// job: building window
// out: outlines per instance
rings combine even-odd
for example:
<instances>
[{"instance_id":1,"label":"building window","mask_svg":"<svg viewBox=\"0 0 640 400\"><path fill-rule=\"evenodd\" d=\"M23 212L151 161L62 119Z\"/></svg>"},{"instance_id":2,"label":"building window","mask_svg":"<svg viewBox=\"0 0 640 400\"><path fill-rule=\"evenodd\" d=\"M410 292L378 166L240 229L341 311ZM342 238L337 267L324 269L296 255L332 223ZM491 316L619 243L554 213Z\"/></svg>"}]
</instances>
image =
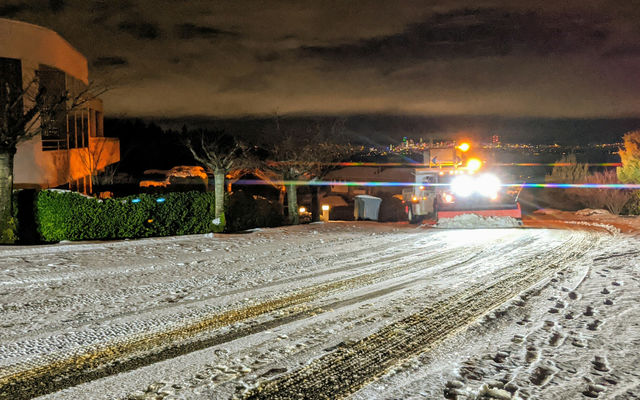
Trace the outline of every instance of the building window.
<instances>
[{"instance_id":1,"label":"building window","mask_svg":"<svg viewBox=\"0 0 640 400\"><path fill-rule=\"evenodd\" d=\"M66 88L65 73L55 68L41 65L37 73L39 81L39 86L46 91L44 103L40 111L42 134L42 143L43 151L64 149L68 148L67 135L67 125L65 116L66 110L66 104L61 103L61 98L66 94Z\"/></svg>"},{"instance_id":2,"label":"building window","mask_svg":"<svg viewBox=\"0 0 640 400\"><path fill-rule=\"evenodd\" d=\"M17 121L22 117L23 107L22 90L22 70L21 61L17 59L3 58L0 57L0 109L4 109L10 103L15 103L15 105L8 115L0 114L0 124L5 124L4 117Z\"/></svg>"}]
</instances>

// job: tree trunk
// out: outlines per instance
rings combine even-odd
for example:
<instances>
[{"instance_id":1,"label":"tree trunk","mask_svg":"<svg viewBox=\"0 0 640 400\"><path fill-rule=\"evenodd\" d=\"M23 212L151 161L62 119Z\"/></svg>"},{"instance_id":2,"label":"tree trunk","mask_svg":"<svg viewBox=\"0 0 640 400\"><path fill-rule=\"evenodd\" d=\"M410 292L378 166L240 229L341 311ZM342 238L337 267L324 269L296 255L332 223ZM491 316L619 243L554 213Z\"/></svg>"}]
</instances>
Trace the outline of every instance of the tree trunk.
<instances>
[{"instance_id":1,"label":"tree trunk","mask_svg":"<svg viewBox=\"0 0 640 400\"><path fill-rule=\"evenodd\" d=\"M16 239L15 234L15 223L13 219L13 170L14 152L10 150L0 149L0 243L9 244L14 243Z\"/></svg>"},{"instance_id":2,"label":"tree trunk","mask_svg":"<svg viewBox=\"0 0 640 400\"><path fill-rule=\"evenodd\" d=\"M319 197L319 193L320 189L319 186L313 186L311 187L312 195L312 204L311 208L312 216L312 222L316 222L320 220L320 212Z\"/></svg>"},{"instance_id":3,"label":"tree trunk","mask_svg":"<svg viewBox=\"0 0 640 400\"><path fill-rule=\"evenodd\" d=\"M288 213L289 223L293 225L299 224L299 219L297 199L297 185L290 184L286 186L287 191L288 205Z\"/></svg>"},{"instance_id":4,"label":"tree trunk","mask_svg":"<svg viewBox=\"0 0 640 400\"><path fill-rule=\"evenodd\" d=\"M214 179L215 201L215 217L219 218L224 211L224 194L225 172L223 169L214 169Z\"/></svg>"}]
</instances>

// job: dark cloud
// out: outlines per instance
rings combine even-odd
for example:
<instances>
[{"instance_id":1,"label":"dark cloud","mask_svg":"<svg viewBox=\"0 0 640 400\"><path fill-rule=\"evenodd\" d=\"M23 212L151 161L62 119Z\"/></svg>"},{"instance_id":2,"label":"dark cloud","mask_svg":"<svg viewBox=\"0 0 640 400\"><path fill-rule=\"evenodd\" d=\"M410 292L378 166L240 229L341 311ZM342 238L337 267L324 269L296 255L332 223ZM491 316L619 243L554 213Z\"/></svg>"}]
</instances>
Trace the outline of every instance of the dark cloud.
<instances>
[{"instance_id":1,"label":"dark cloud","mask_svg":"<svg viewBox=\"0 0 640 400\"><path fill-rule=\"evenodd\" d=\"M640 68L640 9L627 0L590 0L570 3L554 0L470 0L326 1L322 0L272 1L267 8L262 0L235 0L231 2L203 0L58 0L65 8L55 13L49 0L0 0L0 13L55 30L89 59L92 65L90 72L92 79L118 82L117 88L103 95L107 113L155 116L209 115L213 116L290 114L394 113L428 115L487 115L584 118L588 117L635 116L640 108L640 80L632 79Z\"/></svg>"},{"instance_id":2,"label":"dark cloud","mask_svg":"<svg viewBox=\"0 0 640 400\"><path fill-rule=\"evenodd\" d=\"M601 46L608 36L605 21L598 17L581 14L544 14L537 11L519 12L496 9L463 9L434 15L423 22L409 25L403 32L335 46L303 46L300 50L304 55L342 61L384 61L468 58L522 54L546 55L556 53L566 54Z\"/></svg>"},{"instance_id":3,"label":"dark cloud","mask_svg":"<svg viewBox=\"0 0 640 400\"><path fill-rule=\"evenodd\" d=\"M149 22L141 21L130 21L124 21L118 24L118 29L129 34L130 34L139 39L153 40L159 38L160 34L160 30L157 24Z\"/></svg>"},{"instance_id":4,"label":"dark cloud","mask_svg":"<svg viewBox=\"0 0 640 400\"><path fill-rule=\"evenodd\" d=\"M8 17L10 18L15 16L21 12L26 10L29 8L27 4L21 3L17 4L0 5L0 17Z\"/></svg>"},{"instance_id":5,"label":"dark cloud","mask_svg":"<svg viewBox=\"0 0 640 400\"><path fill-rule=\"evenodd\" d=\"M218 92L222 93L227 92L251 92L267 90L270 86L266 74L260 72L246 74L239 76L231 77L218 88Z\"/></svg>"},{"instance_id":6,"label":"dark cloud","mask_svg":"<svg viewBox=\"0 0 640 400\"><path fill-rule=\"evenodd\" d=\"M104 56L96 58L93 62L92 65L97 68L116 66L125 66L129 64L128 60L126 58L117 56Z\"/></svg>"},{"instance_id":7,"label":"dark cloud","mask_svg":"<svg viewBox=\"0 0 640 400\"><path fill-rule=\"evenodd\" d=\"M628 57L640 57L640 44L630 44L624 45L616 46L610 49L603 53L603 57L607 58Z\"/></svg>"},{"instance_id":8,"label":"dark cloud","mask_svg":"<svg viewBox=\"0 0 640 400\"><path fill-rule=\"evenodd\" d=\"M57 13L65 10L65 0L49 0L49 7L52 12Z\"/></svg>"},{"instance_id":9,"label":"dark cloud","mask_svg":"<svg viewBox=\"0 0 640 400\"><path fill-rule=\"evenodd\" d=\"M269 51L271 52L267 52L256 54L255 57L256 61L263 62L273 62L278 60L282 57L281 56L278 52L274 51Z\"/></svg>"},{"instance_id":10,"label":"dark cloud","mask_svg":"<svg viewBox=\"0 0 640 400\"><path fill-rule=\"evenodd\" d=\"M218 37L223 36L238 36L238 33L224 30L213 27L207 26L201 26L190 23L184 23L175 26L177 35L181 39L191 39L200 38L209 39Z\"/></svg>"}]
</instances>

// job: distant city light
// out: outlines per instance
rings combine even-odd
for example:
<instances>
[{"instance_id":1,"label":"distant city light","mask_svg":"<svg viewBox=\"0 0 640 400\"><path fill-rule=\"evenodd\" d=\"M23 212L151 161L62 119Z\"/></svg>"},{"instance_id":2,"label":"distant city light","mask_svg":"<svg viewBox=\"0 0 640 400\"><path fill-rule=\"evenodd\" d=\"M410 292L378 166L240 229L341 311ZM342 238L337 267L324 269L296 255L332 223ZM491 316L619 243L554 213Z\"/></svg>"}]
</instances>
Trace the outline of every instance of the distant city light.
<instances>
[{"instance_id":1,"label":"distant city light","mask_svg":"<svg viewBox=\"0 0 640 400\"><path fill-rule=\"evenodd\" d=\"M131 202L134 203L138 203L142 200L138 198L134 198L136 199L132 199Z\"/></svg>"},{"instance_id":2,"label":"distant city light","mask_svg":"<svg viewBox=\"0 0 640 400\"><path fill-rule=\"evenodd\" d=\"M467 152L470 148L470 147L469 143L463 142L457 148L463 152Z\"/></svg>"},{"instance_id":3,"label":"distant city light","mask_svg":"<svg viewBox=\"0 0 640 400\"><path fill-rule=\"evenodd\" d=\"M166 199L164 198L159 198L155 200L157 201L155 202L162 203L166 201Z\"/></svg>"}]
</instances>

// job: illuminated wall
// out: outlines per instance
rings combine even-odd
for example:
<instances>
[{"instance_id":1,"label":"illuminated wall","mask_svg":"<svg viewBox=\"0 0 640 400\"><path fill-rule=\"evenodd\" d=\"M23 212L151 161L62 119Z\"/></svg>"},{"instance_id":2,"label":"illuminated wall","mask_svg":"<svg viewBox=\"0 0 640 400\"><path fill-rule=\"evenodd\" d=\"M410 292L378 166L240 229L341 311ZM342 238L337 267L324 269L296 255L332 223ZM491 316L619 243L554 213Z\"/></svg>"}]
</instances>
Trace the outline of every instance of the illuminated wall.
<instances>
[{"instance_id":1,"label":"illuminated wall","mask_svg":"<svg viewBox=\"0 0 640 400\"><path fill-rule=\"evenodd\" d=\"M119 161L120 151L118 139L104 138L103 125L103 107L100 99L95 99L70 112L56 112L47 117L46 131L36 125L33 129L37 134L29 140L19 144L14 163L14 183L16 187L56 187L65 185L83 192L90 192L91 180L90 176L109 165ZM36 25L0 18L0 69L12 67L19 63L22 73L21 84L24 89L37 78L38 84L47 88L47 94L54 98L68 91L72 96L86 89L88 82L88 67L86 58L55 32ZM30 106L29 99L25 97L25 108Z\"/></svg>"}]
</instances>

